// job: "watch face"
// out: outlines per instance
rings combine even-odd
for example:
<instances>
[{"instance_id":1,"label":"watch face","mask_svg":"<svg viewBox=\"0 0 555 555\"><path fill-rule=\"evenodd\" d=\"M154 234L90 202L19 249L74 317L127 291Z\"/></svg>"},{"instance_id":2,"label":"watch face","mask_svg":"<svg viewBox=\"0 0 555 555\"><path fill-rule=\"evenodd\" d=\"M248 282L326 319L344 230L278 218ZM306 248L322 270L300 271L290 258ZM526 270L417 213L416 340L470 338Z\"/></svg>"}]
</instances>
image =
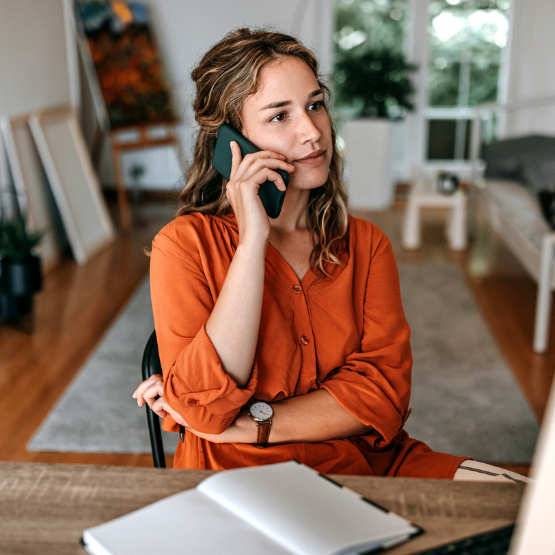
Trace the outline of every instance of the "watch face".
<instances>
[{"instance_id":1,"label":"watch face","mask_svg":"<svg viewBox=\"0 0 555 555\"><path fill-rule=\"evenodd\" d=\"M268 404L264 402L256 402L250 407L249 411L253 418L258 420L265 421L271 419L273 415L273 411L272 407Z\"/></svg>"}]
</instances>

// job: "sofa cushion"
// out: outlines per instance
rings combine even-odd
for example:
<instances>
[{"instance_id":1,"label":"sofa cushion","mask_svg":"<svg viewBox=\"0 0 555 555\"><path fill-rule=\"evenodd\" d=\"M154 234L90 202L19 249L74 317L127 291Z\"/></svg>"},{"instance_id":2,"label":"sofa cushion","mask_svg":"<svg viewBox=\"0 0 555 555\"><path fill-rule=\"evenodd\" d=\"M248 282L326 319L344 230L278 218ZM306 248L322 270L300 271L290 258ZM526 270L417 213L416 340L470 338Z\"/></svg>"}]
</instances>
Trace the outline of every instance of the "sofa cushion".
<instances>
[{"instance_id":1,"label":"sofa cushion","mask_svg":"<svg viewBox=\"0 0 555 555\"><path fill-rule=\"evenodd\" d=\"M534 195L544 191L555 191L555 156L552 158L532 160L525 160L522 166L521 173L524 184Z\"/></svg>"},{"instance_id":2,"label":"sofa cushion","mask_svg":"<svg viewBox=\"0 0 555 555\"><path fill-rule=\"evenodd\" d=\"M555 226L555 207L550 197L551 193L555 192L555 137L539 135L531 135L522 137L507 139L490 144L485 148L484 157L486 164L485 177L506 179L518 182L521 186L529 191L532 200L536 202L540 214L551 227Z\"/></svg>"},{"instance_id":3,"label":"sofa cushion","mask_svg":"<svg viewBox=\"0 0 555 555\"><path fill-rule=\"evenodd\" d=\"M518 229L520 233L525 235L540 251L542 247L543 236L551 231L550 227L544 218L540 205L534 196L517 182L511 181L491 179L486 181L486 193L490 198L513 223L514 227Z\"/></svg>"},{"instance_id":4,"label":"sofa cushion","mask_svg":"<svg viewBox=\"0 0 555 555\"><path fill-rule=\"evenodd\" d=\"M539 135L531 135L522 137L501 140L486 146L484 152L484 160L486 164L485 177L515 180L525 182L524 167L530 168L555 159L555 137Z\"/></svg>"}]
</instances>

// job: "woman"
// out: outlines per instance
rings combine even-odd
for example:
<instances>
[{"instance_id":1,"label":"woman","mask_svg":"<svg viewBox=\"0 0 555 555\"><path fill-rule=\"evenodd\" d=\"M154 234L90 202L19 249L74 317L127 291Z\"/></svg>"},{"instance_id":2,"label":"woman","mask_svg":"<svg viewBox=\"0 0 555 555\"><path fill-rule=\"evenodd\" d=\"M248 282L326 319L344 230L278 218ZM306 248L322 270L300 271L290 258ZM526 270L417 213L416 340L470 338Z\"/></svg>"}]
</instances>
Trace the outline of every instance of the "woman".
<instances>
[{"instance_id":1,"label":"woman","mask_svg":"<svg viewBox=\"0 0 555 555\"><path fill-rule=\"evenodd\" d=\"M329 91L319 78L316 57L293 37L277 33L240 29L228 35L209 50L192 74L197 90L194 108L200 129L178 216L159 233L153 243L151 265L152 302L163 373L142 383L134 394L140 406L146 402L164 419L165 430L177 431L179 424L187 427L185 442L177 446L174 467L222 469L295 459L325 473L452 478L464 458L434 452L423 443L409 438L403 427L408 416L412 360L408 326L402 309L397 269L389 241L375 225L349 216L335 131L328 115ZM231 142L232 172L227 184L212 168L211 160L218 129L227 121L263 150L242 158L238 144ZM270 221L257 194L261 184L270 179L283 192L286 186L276 169L288 171L290 180L280 216Z\"/></svg>"}]
</instances>

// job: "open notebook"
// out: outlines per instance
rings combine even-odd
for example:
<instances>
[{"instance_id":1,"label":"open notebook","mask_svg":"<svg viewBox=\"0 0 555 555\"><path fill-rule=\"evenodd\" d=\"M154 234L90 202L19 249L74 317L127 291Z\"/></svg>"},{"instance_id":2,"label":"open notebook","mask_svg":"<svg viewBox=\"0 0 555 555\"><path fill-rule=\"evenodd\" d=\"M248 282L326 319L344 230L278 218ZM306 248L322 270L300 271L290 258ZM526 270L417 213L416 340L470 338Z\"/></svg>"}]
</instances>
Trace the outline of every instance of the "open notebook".
<instances>
[{"instance_id":1,"label":"open notebook","mask_svg":"<svg viewBox=\"0 0 555 555\"><path fill-rule=\"evenodd\" d=\"M229 555L243 555L247 553L263 553L267 555L297 554L302 555L343 555L365 552L396 544L420 533L420 529L406 520L381 508L352 491L336 484L308 467L292 461L278 464L229 470L217 473L204 480L194 489L179 493L124 516L84 531L83 540L87 551L95 555L115 555L163 553L169 555L182 553L225 553Z\"/></svg>"}]
</instances>

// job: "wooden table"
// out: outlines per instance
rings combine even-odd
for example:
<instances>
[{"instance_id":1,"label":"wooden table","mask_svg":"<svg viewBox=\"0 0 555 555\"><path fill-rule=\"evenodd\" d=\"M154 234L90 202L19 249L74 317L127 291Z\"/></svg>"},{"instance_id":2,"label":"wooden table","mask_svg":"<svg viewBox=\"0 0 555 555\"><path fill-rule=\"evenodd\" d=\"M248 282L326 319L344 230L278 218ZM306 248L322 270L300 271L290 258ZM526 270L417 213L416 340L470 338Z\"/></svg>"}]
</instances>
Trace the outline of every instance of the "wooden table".
<instances>
[{"instance_id":1,"label":"wooden table","mask_svg":"<svg viewBox=\"0 0 555 555\"><path fill-rule=\"evenodd\" d=\"M56 464L0 462L0 554L83 555L85 551L79 542L83 529L119 516L177 492L193 487L212 472L204 471ZM344 476L332 476L336 480L379 504L407 518L425 530L423 535L388 552L396 555L407 554L469 535L503 526L514 522L523 489L522 485L478 482L457 482L438 480Z\"/></svg>"}]
</instances>

